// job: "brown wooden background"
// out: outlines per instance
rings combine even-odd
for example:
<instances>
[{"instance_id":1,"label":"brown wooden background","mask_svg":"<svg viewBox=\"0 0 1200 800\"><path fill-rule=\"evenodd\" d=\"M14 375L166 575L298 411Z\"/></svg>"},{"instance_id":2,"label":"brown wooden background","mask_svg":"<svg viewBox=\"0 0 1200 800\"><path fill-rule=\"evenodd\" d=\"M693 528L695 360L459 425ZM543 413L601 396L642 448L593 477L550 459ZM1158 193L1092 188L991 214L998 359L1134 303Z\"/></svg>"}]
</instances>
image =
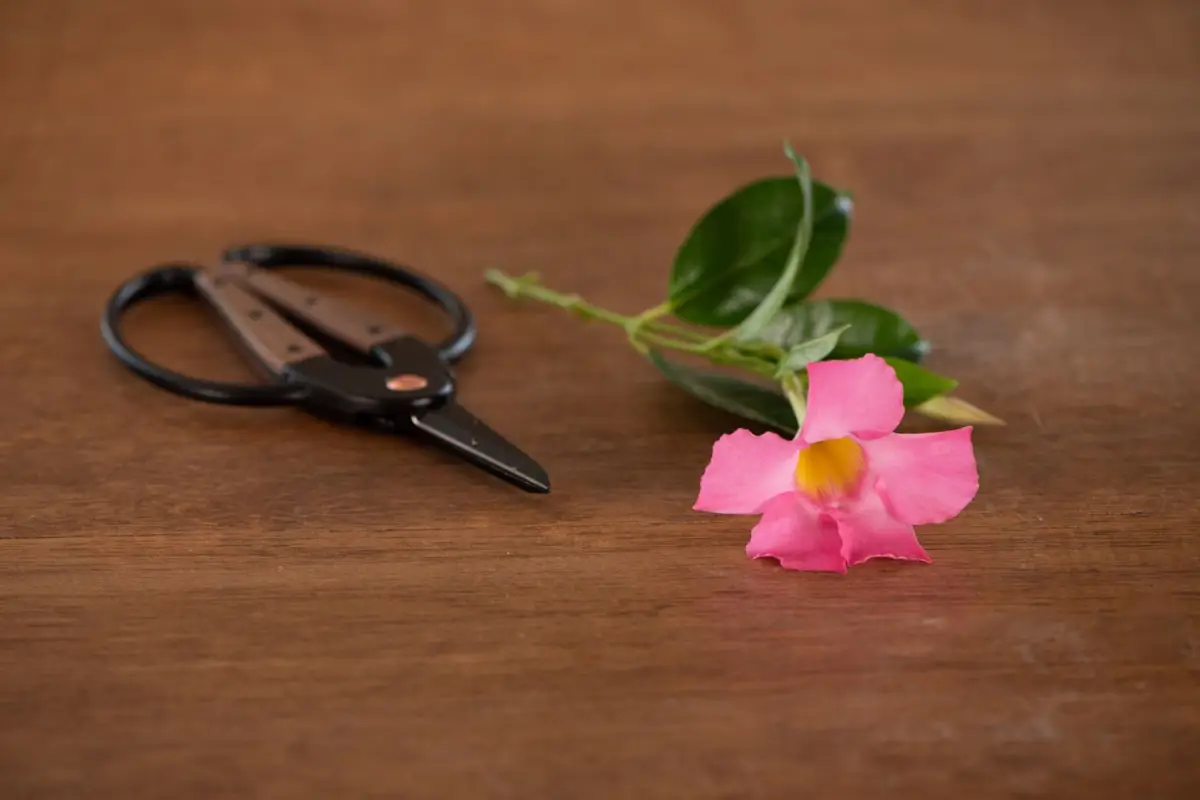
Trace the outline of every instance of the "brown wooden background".
<instances>
[{"instance_id":1,"label":"brown wooden background","mask_svg":"<svg viewBox=\"0 0 1200 800\"><path fill-rule=\"evenodd\" d=\"M1200 784L1200 450L1200 321L1200 12L1180 2L529 2L8 0L0 5L0 790L4 798L1195 797ZM485 267L540 271L552 285L629 312L659 301L674 248L707 204L745 180L785 170L784 137L809 157L819 177L854 190L859 204L850 247L824 294L858 294L901 308L938 346L930 364L962 379L964 395L1011 422L976 438L983 482L977 501L954 523L921 530L932 567L873 563L842 577L789 573L742 555L750 521L689 512L711 441L738 423L668 387L611 329L586 326L548 308L514 306L481 280ZM483 338L462 369L463 402L544 462L556 489L546 498L523 495L424 447L330 427L293 412L201 407L155 390L118 369L97 335L102 302L121 279L160 260L208 260L228 244L267 239L321 242L374 251L432 271L474 304ZM247 374L215 328L187 304L165 302L130 318L133 341L175 365L212 377ZM412 304L376 296L381 308L432 327Z\"/></svg>"}]
</instances>

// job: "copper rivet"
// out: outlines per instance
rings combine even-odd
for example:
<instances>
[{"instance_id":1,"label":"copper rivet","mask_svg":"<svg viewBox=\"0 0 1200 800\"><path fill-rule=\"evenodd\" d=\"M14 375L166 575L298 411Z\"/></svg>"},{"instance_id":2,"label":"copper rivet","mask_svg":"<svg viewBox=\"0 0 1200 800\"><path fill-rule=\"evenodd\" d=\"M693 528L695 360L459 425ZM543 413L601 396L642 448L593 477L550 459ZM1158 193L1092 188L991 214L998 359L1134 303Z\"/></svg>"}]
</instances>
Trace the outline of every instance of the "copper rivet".
<instances>
[{"instance_id":1,"label":"copper rivet","mask_svg":"<svg viewBox=\"0 0 1200 800\"><path fill-rule=\"evenodd\" d=\"M390 378L386 383L387 388L393 391L410 391L425 388L428 384L427 379L417 374L402 374Z\"/></svg>"}]
</instances>

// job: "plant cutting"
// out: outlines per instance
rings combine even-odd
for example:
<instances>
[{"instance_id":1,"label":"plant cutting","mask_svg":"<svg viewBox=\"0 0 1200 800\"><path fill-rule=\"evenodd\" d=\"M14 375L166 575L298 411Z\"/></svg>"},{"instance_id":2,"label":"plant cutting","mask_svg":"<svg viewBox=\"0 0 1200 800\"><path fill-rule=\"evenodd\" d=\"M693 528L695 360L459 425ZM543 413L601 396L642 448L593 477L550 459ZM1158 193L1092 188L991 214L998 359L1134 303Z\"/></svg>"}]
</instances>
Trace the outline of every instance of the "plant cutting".
<instances>
[{"instance_id":1,"label":"plant cutting","mask_svg":"<svg viewBox=\"0 0 1200 800\"><path fill-rule=\"evenodd\" d=\"M639 313L621 314L543 285L536 272L516 277L491 268L485 278L512 297L549 303L585 319L611 324L674 385L698 399L768 429L759 437L744 429L719 439L702 480L696 510L763 515L747 549L751 557L773 557L787 568L835 570L876 557L929 560L911 533L912 525L945 521L963 508L975 492L971 426L1004 424L998 418L954 395L959 382L922 366L930 344L896 311L864 299L812 297L837 264L850 228L853 205L850 194L813 179L808 162L785 143L792 174L763 178L742 186L709 208L688 233L673 262L664 301ZM894 432L906 410L962 430L925 434L920 441ZM928 482L952 473L935 508L913 512L925 495L915 481L902 479L906 470ZM743 486L758 486L738 499Z\"/></svg>"}]
</instances>

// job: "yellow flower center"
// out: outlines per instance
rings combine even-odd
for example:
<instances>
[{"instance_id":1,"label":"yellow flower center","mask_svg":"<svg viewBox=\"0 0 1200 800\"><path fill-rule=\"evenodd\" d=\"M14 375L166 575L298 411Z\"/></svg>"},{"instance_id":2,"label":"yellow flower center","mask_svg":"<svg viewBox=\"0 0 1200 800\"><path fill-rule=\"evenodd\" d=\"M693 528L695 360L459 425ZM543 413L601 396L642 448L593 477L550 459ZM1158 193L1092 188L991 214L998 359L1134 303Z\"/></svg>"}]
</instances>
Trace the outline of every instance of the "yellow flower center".
<instances>
[{"instance_id":1,"label":"yellow flower center","mask_svg":"<svg viewBox=\"0 0 1200 800\"><path fill-rule=\"evenodd\" d=\"M865 467L865 458L861 446L850 438L840 438L814 443L800 452L795 470L795 482L799 489L817 500L831 500L847 494L855 488Z\"/></svg>"}]
</instances>

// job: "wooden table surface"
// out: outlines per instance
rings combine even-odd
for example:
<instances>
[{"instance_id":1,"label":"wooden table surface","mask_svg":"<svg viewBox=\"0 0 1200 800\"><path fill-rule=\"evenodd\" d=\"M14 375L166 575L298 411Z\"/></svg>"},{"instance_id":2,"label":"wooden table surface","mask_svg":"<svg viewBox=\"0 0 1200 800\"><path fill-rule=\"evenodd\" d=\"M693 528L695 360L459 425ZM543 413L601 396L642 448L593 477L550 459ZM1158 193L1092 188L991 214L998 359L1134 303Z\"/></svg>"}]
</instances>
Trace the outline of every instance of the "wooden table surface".
<instances>
[{"instance_id":1,"label":"wooden table surface","mask_svg":"<svg viewBox=\"0 0 1200 800\"><path fill-rule=\"evenodd\" d=\"M1200 790L1200 370L1200 14L1192 2L604 2L491 3L7 0L0 8L0 375L0 798L286 798L1197 797ZM982 490L958 520L920 531L933 565L872 562L841 576L787 572L743 555L750 520L690 511L712 441L741 423L669 387L615 332L540 306L516 306L482 279L486 267L539 271L549 284L630 313L661 300L673 251L707 205L744 181L785 170L784 138L809 158L818 177L854 191L858 207L849 246L824 295L858 294L901 309L936 345L928 364L962 379L964 395L1010 423L976 435ZM527 496L424 446L327 425L294 411L226 408L184 401L132 378L105 351L97 326L103 303L120 280L159 261L212 259L229 244L265 240L317 242L373 251L426 269L463 294L477 314L482 337L461 370L463 403L545 463L555 491ZM131 340L176 367L214 378L250 374L215 327L187 302L164 301L130 315ZM383 308L436 333L436 319L397 295L370 294ZM360 282L321 284L365 297Z\"/></svg>"}]
</instances>

